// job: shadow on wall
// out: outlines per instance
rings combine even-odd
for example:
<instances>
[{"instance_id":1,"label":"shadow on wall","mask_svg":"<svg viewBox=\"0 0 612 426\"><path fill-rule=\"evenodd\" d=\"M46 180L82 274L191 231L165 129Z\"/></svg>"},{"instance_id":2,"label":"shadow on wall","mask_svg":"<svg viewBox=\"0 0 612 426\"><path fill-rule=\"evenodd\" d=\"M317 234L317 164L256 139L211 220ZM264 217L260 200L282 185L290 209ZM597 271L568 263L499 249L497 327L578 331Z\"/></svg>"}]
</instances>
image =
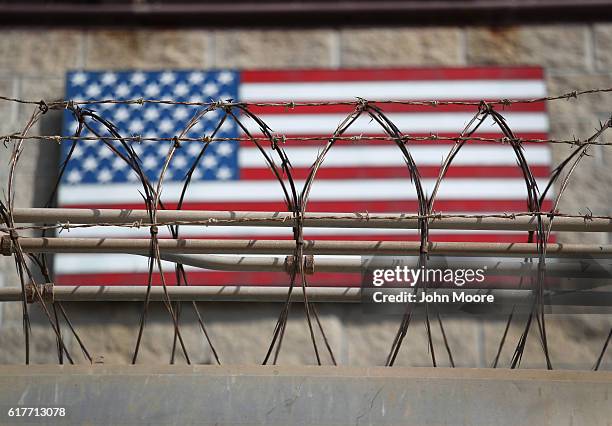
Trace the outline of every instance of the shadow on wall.
<instances>
[{"instance_id":1,"label":"shadow on wall","mask_svg":"<svg viewBox=\"0 0 612 426\"><path fill-rule=\"evenodd\" d=\"M38 155L35 166L33 194L33 205L37 207L44 207L49 201L49 197L53 190L58 174L58 166L60 159L60 145L54 143L40 142L38 145ZM62 117L63 111L50 111L41 117L39 123L41 135L55 135L62 134ZM56 200L52 200L53 206Z\"/></svg>"}]
</instances>

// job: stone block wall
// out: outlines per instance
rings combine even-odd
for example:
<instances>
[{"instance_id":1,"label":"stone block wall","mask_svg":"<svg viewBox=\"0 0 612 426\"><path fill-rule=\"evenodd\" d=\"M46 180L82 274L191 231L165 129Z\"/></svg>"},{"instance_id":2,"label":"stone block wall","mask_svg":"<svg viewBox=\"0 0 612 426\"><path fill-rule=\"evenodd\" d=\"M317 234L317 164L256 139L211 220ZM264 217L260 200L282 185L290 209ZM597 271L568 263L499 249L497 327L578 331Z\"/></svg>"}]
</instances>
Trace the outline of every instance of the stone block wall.
<instances>
[{"instance_id":1,"label":"stone block wall","mask_svg":"<svg viewBox=\"0 0 612 426\"><path fill-rule=\"evenodd\" d=\"M320 29L316 30L83 30L0 30L0 94L20 98L53 100L64 96L64 73L70 69L251 68L306 68L509 65L543 65L549 94L599 87L612 87L612 24L523 26L494 29L485 27ZM281 305L223 305L211 303L201 305L223 363L257 363L262 361ZM383 364L399 322L398 318L373 318L363 314L358 306L320 306L322 321L340 364L375 365ZM140 304L123 304L69 304L65 306L89 349L101 363L128 363L135 342ZM566 317L548 317L549 340L553 365L563 368L590 368L612 323L604 314ZM594 149L575 173L560 207L564 212L611 215L612 149ZM505 326L503 319L486 320L465 317L445 319L446 331L457 366L490 366ZM548 104L552 138L585 138L593 133L598 122L611 116L612 104L610 95L591 95L579 99ZM53 144L28 143L16 177L19 190L16 206L43 206L56 173L59 148ZM7 303L0 305L0 363L23 363L23 335L20 305ZM141 363L167 363L173 334L168 316L158 305L152 312L140 358ZM294 308L279 361L283 364L315 363L302 310ZM417 319L412 326L397 362L401 365L430 365L423 322ZM34 308L32 362L56 362L54 338L44 316ZM193 362L208 363L213 360L190 309L185 307L184 334ZM31 113L31 106L0 101L0 134L19 131ZM0 257L0 285L12 286L18 283L12 258ZM534 331L522 365L529 367L545 366ZM563 242L610 243L608 234L562 234ZM51 112L31 133L48 134L58 133L61 116ZM500 365L507 365L521 330L522 321L510 328ZM437 359L441 365L449 365L438 327L434 327ZM0 188L6 188L8 151L0 147ZM73 356L83 362L75 338L65 336ZM559 162L568 152L569 147L554 145L554 163ZM602 368L612 368L610 350Z\"/></svg>"}]
</instances>

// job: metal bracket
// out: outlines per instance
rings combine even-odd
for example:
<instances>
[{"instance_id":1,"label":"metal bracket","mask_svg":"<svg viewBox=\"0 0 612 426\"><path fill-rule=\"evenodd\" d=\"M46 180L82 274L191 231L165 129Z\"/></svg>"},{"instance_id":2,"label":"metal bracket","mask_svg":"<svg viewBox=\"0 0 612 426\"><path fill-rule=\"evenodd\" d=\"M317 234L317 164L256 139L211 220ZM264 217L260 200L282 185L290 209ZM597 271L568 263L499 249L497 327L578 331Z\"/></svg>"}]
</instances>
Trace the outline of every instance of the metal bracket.
<instances>
[{"instance_id":1,"label":"metal bracket","mask_svg":"<svg viewBox=\"0 0 612 426\"><path fill-rule=\"evenodd\" d=\"M27 303L34 303L38 301L36 289L41 296L44 303L54 303L54 283L46 283L41 285L31 284L26 284L25 289L26 299Z\"/></svg>"},{"instance_id":2,"label":"metal bracket","mask_svg":"<svg viewBox=\"0 0 612 426\"><path fill-rule=\"evenodd\" d=\"M13 252L13 244L10 236L2 236L0 239L0 254L4 255L5 256L12 256Z\"/></svg>"},{"instance_id":3,"label":"metal bracket","mask_svg":"<svg viewBox=\"0 0 612 426\"><path fill-rule=\"evenodd\" d=\"M314 255L303 255L304 260L303 269L305 274L310 275L314 274ZM285 271L290 274L295 266L295 256L291 255L290 256L286 256L285 261Z\"/></svg>"},{"instance_id":4,"label":"metal bracket","mask_svg":"<svg viewBox=\"0 0 612 426\"><path fill-rule=\"evenodd\" d=\"M315 264L313 255L308 255L304 256L304 270L306 274L310 275L314 274Z\"/></svg>"}]
</instances>

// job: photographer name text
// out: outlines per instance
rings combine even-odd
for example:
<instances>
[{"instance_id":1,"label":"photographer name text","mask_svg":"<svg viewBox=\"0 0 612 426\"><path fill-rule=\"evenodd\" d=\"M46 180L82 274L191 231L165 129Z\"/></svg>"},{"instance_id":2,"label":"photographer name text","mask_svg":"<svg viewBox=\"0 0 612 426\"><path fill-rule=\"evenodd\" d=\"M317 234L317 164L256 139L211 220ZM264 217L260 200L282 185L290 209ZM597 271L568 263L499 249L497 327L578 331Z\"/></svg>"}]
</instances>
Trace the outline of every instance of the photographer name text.
<instances>
[{"instance_id":1,"label":"photographer name text","mask_svg":"<svg viewBox=\"0 0 612 426\"><path fill-rule=\"evenodd\" d=\"M376 303L494 303L495 299L493 294L468 294L463 291L458 291L451 294L441 294L435 291L427 293L423 292L416 294L412 292L404 291L397 293L388 293L381 291L375 291L372 296L372 300Z\"/></svg>"}]
</instances>

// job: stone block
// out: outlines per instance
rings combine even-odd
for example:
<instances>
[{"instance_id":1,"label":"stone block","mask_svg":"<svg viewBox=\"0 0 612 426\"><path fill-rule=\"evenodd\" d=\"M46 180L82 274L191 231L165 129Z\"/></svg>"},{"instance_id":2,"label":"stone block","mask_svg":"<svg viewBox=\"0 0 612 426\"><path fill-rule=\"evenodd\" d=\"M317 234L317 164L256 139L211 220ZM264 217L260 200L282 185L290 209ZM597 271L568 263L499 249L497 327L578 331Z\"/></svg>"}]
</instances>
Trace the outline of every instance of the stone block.
<instances>
[{"instance_id":1,"label":"stone block","mask_svg":"<svg viewBox=\"0 0 612 426\"><path fill-rule=\"evenodd\" d=\"M81 31L73 30L45 30L15 30L3 31L0 40L0 71L14 72L23 75L42 77L55 76L62 76L66 70L81 66L80 57L83 39Z\"/></svg>"},{"instance_id":2,"label":"stone block","mask_svg":"<svg viewBox=\"0 0 612 426\"><path fill-rule=\"evenodd\" d=\"M208 333L223 364L261 364L271 340L280 305L241 305L199 304ZM136 342L142 303L89 303L76 304L63 304L67 314L92 357L102 362L110 364L130 364ZM138 358L138 364L166 364L170 362L173 340L173 329L172 322L165 308L159 304L151 304L147 323L143 335ZM317 364L303 311L295 305L289 320L278 362L281 365ZM199 364L215 363L214 357L190 304L184 304L182 308L180 327L185 346L192 363ZM337 361L341 363L343 338L341 324L335 310L321 309L320 318ZM332 364L318 328L313 321L322 363ZM70 337L70 351L79 362L85 362L76 339ZM176 351L176 364L185 364L185 359L179 344ZM20 311L16 308L11 310L18 318ZM65 335L71 334L67 327L63 327Z\"/></svg>"},{"instance_id":3,"label":"stone block","mask_svg":"<svg viewBox=\"0 0 612 426\"><path fill-rule=\"evenodd\" d=\"M58 360L55 334L48 324L33 323L31 327L30 344L30 363L35 364L57 364ZM0 364L21 364L25 363L25 344L23 327L19 324L13 325L3 325L0 329L0 339L2 342L2 349L0 352Z\"/></svg>"},{"instance_id":4,"label":"stone block","mask_svg":"<svg viewBox=\"0 0 612 426\"><path fill-rule=\"evenodd\" d=\"M232 304L223 308L217 304L206 304L205 310L211 337L224 364L262 364L272 339L276 321L282 307L282 304ZM300 365L317 363L303 307L294 304L291 310L278 360L279 365ZM330 306L318 306L320 320L337 362L342 364L343 326L338 316L338 310ZM322 364L331 364L331 359L314 318L312 323ZM240 312L239 318L236 318L236 312ZM271 357L269 363L273 363Z\"/></svg>"},{"instance_id":5,"label":"stone block","mask_svg":"<svg viewBox=\"0 0 612 426\"><path fill-rule=\"evenodd\" d=\"M0 122L0 134L8 134L17 130L16 124L17 118L17 114L19 107L17 103L10 101L0 100L0 112L2 119ZM0 95L13 98L18 96L16 79L7 77L5 78L0 78ZM6 153L4 148L2 145L0 152L1 170L4 170ZM1 180L4 173L0 170L0 178Z\"/></svg>"},{"instance_id":6,"label":"stone block","mask_svg":"<svg viewBox=\"0 0 612 426\"><path fill-rule=\"evenodd\" d=\"M401 322L402 316L381 316L362 312L360 307L353 311L346 323L346 337L349 357L348 364L358 366L380 366L384 365ZM478 366L480 357L478 340L479 332L478 323L468 318L456 318L443 316L442 321L451 353L456 366ZM401 366L417 366L421 367L432 366L433 362L427 337L426 324L423 314L413 317L396 358L394 365ZM430 319L430 326L436 362L437 366L451 366L450 362L437 319L434 314Z\"/></svg>"},{"instance_id":7,"label":"stone block","mask_svg":"<svg viewBox=\"0 0 612 426\"><path fill-rule=\"evenodd\" d=\"M125 30L96 31L87 32L87 46L85 54L85 67L89 69L127 69L138 68L142 69L181 68L200 68L211 66L207 61L208 35L207 31L187 30L139 30L135 31Z\"/></svg>"},{"instance_id":8,"label":"stone block","mask_svg":"<svg viewBox=\"0 0 612 426\"><path fill-rule=\"evenodd\" d=\"M549 69L585 69L588 65L587 39L588 27L581 25L551 25L547 26L529 26L492 28L482 27L468 28L467 33L467 48L468 64L473 65L540 65Z\"/></svg>"},{"instance_id":9,"label":"stone block","mask_svg":"<svg viewBox=\"0 0 612 426\"><path fill-rule=\"evenodd\" d=\"M549 353L553 368L560 369L591 369L600 353L610 329L609 318L603 315L574 314L576 315L546 315L545 320ZM523 357L520 366L524 368L546 368L545 358L540 341L537 324L533 322L528 337ZM486 364L490 366L495 358L507 321L501 319L497 321L492 320L484 322L484 336ZM512 356L526 324L526 316L514 317L509 329L499 362L498 367L505 368L510 366ZM601 365L601 369L612 369L612 354L608 351Z\"/></svg>"},{"instance_id":10,"label":"stone block","mask_svg":"<svg viewBox=\"0 0 612 426\"><path fill-rule=\"evenodd\" d=\"M257 68L261 69L272 68L291 68L330 67L332 54L333 43L332 38L333 32L329 30L236 30L234 31L219 31L215 33L215 66L221 68Z\"/></svg>"},{"instance_id":11,"label":"stone block","mask_svg":"<svg viewBox=\"0 0 612 426\"><path fill-rule=\"evenodd\" d=\"M612 49L612 24L599 24L594 26L595 53L595 63L598 70L609 73L612 69L612 59L610 52Z\"/></svg>"},{"instance_id":12,"label":"stone block","mask_svg":"<svg viewBox=\"0 0 612 426\"><path fill-rule=\"evenodd\" d=\"M612 214L610 207L612 199L604 189L612 184L612 177L609 172L612 161L612 151L609 147L595 146L589 149L589 156L583 157L571 177L561 199L559 210L567 213L580 214L608 215ZM610 118L610 93L599 93L580 96L576 99L552 101L547 103L550 122L550 136L555 139L571 140L575 138L585 140L595 133L601 122ZM611 76L582 73L549 74L547 78L548 91L551 96L568 92L610 87L612 83ZM609 235L604 233L563 233L558 235L562 242L600 243L609 244ZM553 157L553 164L560 164L577 146L555 144L551 146ZM609 141L612 133L609 128L599 140ZM558 181L557 189L562 181Z\"/></svg>"},{"instance_id":13,"label":"stone block","mask_svg":"<svg viewBox=\"0 0 612 426\"><path fill-rule=\"evenodd\" d=\"M342 66L353 67L425 66L441 65L454 66L465 65L465 59L463 54L461 30L452 28L376 28L374 29L349 29L341 31L341 58L340 62Z\"/></svg>"}]
</instances>

